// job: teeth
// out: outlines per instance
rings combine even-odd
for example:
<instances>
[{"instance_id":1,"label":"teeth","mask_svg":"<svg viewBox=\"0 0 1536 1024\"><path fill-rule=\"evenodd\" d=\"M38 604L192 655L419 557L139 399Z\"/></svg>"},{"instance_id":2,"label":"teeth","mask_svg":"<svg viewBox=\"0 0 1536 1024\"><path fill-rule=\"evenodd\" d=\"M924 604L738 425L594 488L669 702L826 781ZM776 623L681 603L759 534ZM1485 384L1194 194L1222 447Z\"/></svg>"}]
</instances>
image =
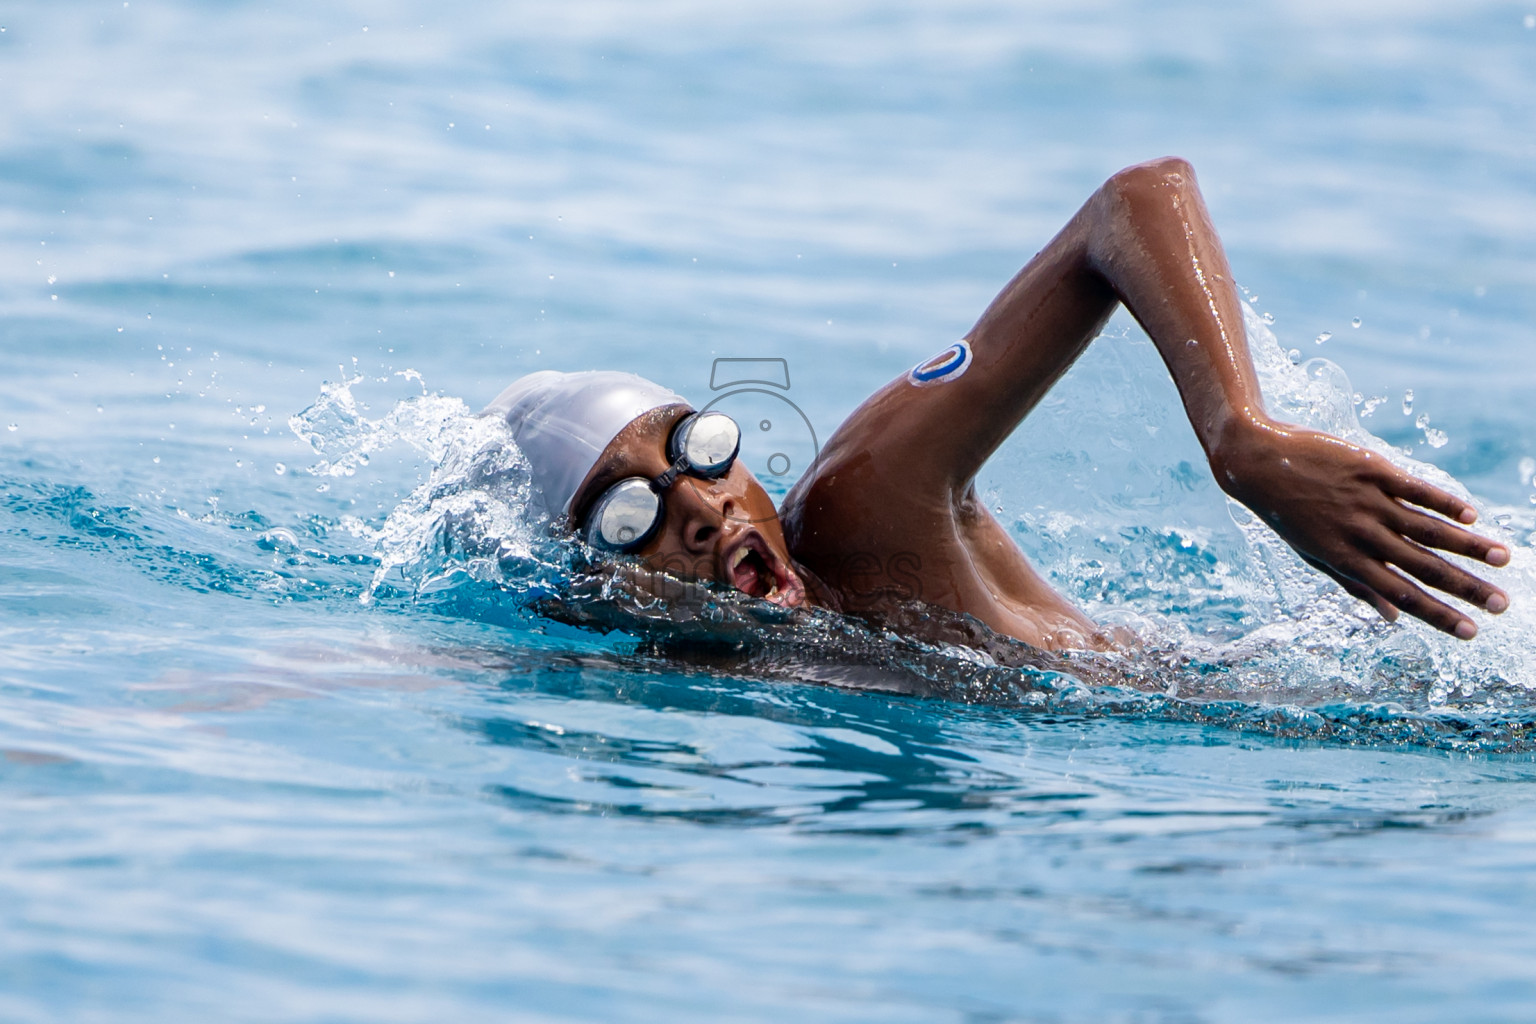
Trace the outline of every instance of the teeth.
<instances>
[{"instance_id":1,"label":"teeth","mask_svg":"<svg viewBox=\"0 0 1536 1024\"><path fill-rule=\"evenodd\" d=\"M733 555L730 560L729 567L732 571L741 564L751 551L747 545L742 545Z\"/></svg>"}]
</instances>

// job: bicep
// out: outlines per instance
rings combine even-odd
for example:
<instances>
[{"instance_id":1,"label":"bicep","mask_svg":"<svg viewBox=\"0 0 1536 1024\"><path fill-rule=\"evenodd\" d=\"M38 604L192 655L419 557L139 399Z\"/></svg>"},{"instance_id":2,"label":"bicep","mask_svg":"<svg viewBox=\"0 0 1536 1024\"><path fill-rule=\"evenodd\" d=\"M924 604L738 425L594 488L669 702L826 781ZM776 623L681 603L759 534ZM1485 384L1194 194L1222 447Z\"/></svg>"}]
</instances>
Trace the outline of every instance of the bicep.
<instances>
[{"instance_id":1,"label":"bicep","mask_svg":"<svg viewBox=\"0 0 1536 1024\"><path fill-rule=\"evenodd\" d=\"M1014 430L1102 328L1118 302L1103 278L1087 266L1076 218L1003 289L965 338L892 380L853 413L828 443L830 448L854 448L888 465L907 487L945 487L951 494L965 490L986 460Z\"/></svg>"}]
</instances>

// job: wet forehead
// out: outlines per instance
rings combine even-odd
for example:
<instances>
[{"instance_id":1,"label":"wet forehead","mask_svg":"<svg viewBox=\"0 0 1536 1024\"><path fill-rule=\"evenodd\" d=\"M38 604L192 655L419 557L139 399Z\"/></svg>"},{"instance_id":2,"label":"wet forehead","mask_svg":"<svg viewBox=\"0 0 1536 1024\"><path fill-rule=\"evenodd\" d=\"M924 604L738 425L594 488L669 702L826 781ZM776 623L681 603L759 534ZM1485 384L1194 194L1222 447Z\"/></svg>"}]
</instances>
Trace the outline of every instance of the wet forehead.
<instances>
[{"instance_id":1,"label":"wet forehead","mask_svg":"<svg viewBox=\"0 0 1536 1024\"><path fill-rule=\"evenodd\" d=\"M657 476L670 466L665 454L666 440L675 424L694 410L685 405L673 405L643 414L623 429L607 446L579 488L571 507L578 516L584 515L587 506L606 488L619 480L633 476Z\"/></svg>"}]
</instances>

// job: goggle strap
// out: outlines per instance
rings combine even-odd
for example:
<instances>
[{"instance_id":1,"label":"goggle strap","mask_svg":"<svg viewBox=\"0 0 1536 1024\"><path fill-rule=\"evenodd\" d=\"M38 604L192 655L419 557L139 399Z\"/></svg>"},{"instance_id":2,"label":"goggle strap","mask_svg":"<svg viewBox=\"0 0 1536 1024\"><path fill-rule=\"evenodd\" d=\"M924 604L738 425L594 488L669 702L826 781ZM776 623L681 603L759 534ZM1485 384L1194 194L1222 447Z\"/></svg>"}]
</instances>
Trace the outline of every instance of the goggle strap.
<instances>
[{"instance_id":1,"label":"goggle strap","mask_svg":"<svg viewBox=\"0 0 1536 1024\"><path fill-rule=\"evenodd\" d=\"M686 454L680 454L667 470L650 480L652 490L659 494L665 492L681 474L690 467L690 462Z\"/></svg>"}]
</instances>

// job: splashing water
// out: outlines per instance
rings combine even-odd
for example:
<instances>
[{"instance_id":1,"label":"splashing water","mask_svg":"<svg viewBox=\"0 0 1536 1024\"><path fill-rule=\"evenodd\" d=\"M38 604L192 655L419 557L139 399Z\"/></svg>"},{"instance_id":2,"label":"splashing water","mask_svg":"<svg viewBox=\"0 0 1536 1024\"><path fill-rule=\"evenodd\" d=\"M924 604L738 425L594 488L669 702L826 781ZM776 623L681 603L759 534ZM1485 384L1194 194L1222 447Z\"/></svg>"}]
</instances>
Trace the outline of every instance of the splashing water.
<instances>
[{"instance_id":1,"label":"splashing water","mask_svg":"<svg viewBox=\"0 0 1536 1024\"><path fill-rule=\"evenodd\" d=\"M1293 366L1269 328L1249 313L1246 326L1269 412L1284 420L1332 434L1382 455L1414 476L1470 501L1480 514L1477 530L1509 548L1512 562L1498 571L1452 555L1448 559L1479 574L1492 576L1511 596L1511 609L1500 617L1479 616L1481 633L1474 643L1461 642L1406 618L1391 626L1303 563L1285 543L1242 506L1229 501L1229 512L1242 534L1244 544L1236 561L1181 582L1185 604L1236 603L1240 608L1238 633L1215 641L1195 635L1181 618L1165 619L1154 626L1152 644L1165 659L1187 657L1188 673L1178 681L1180 694L1316 706L1337 700L1388 702L1406 714L1448 711L1494 716L1531 714L1536 668L1528 638L1536 627L1536 561L1530 550L1536 523L1529 510L1488 506L1441 469L1415 460L1364 429L1356 416L1352 389L1341 368L1322 358Z\"/></svg>"},{"instance_id":2,"label":"splashing water","mask_svg":"<svg viewBox=\"0 0 1536 1024\"><path fill-rule=\"evenodd\" d=\"M322 458L308 470L319 476L350 477L369 464L371 455L401 443L422 454L431 465L429 476L376 527L354 518L346 523L353 532L374 544L380 563L362 600L367 603L383 596L421 598L445 593L470 582L500 589L524 599L543 595L567 582L562 546L555 542L529 499L530 481L527 464L500 419L473 414L462 400L427 393L397 402L384 417L369 419L363 413L352 389L364 379L360 376L324 386L316 403L290 419L290 428Z\"/></svg>"}]
</instances>

